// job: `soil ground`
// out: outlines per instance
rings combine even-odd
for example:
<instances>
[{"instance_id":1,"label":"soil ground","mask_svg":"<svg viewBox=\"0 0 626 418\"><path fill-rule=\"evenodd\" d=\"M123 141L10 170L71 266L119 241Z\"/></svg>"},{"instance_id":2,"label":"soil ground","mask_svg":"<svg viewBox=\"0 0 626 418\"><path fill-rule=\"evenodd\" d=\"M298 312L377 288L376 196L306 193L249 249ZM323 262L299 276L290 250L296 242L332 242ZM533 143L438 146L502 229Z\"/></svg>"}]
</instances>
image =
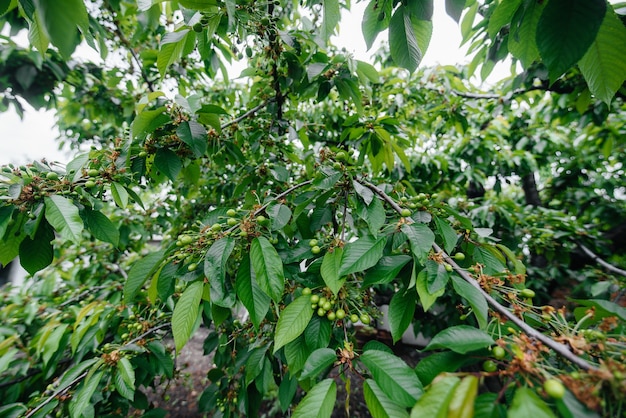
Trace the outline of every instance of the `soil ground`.
<instances>
[{"instance_id":1,"label":"soil ground","mask_svg":"<svg viewBox=\"0 0 626 418\"><path fill-rule=\"evenodd\" d=\"M203 343L209 331L201 327L194 335L185 346L176 360L176 367L175 378L157 385L156 389L148 388L144 390L153 406L167 411L166 418L201 418L210 417L212 415L198 412L198 398L208 384L206 374L212 365L211 357L203 355ZM361 377L353 373L348 375L352 381L349 405L349 414L344 408L346 396L345 383L335 374L330 376L335 378L338 390L335 411L332 418L360 418L371 417L365 402L362 391ZM417 363L419 354L415 348L403 345L398 345L396 352L409 366L414 367ZM387 343L390 336L384 331L378 331L378 335L368 335L367 339L374 337ZM261 414L261 417L268 417L268 414ZM367 341L358 341L362 344ZM167 343L173 345L172 341Z\"/></svg>"}]
</instances>

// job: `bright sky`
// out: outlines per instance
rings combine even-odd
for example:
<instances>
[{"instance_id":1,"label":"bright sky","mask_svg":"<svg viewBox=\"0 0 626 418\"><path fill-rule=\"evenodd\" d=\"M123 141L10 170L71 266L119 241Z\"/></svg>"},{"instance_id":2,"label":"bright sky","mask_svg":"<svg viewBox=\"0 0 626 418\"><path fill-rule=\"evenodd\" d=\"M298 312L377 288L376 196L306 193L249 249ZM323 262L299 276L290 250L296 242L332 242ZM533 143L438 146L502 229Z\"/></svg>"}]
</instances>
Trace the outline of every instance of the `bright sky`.
<instances>
[{"instance_id":1,"label":"bright sky","mask_svg":"<svg viewBox=\"0 0 626 418\"><path fill-rule=\"evenodd\" d=\"M59 151L56 139L59 134L54 125L53 111L37 111L28 107L22 120L12 111L0 113L0 164L14 163L21 164L39 160L44 157L51 161L55 160L65 162L70 160L72 153ZM431 43L420 66L429 66L437 64L445 65L466 62L465 49L460 49L461 36L459 26L445 13L444 2L435 2L435 10L433 18L434 30ZM341 31L335 39L336 44L340 47L344 47L358 59L368 61L376 45L368 53L362 36L360 26L366 2L352 3L352 12L343 14L341 25ZM380 34L377 41L384 40L387 36L386 32Z\"/></svg>"}]
</instances>

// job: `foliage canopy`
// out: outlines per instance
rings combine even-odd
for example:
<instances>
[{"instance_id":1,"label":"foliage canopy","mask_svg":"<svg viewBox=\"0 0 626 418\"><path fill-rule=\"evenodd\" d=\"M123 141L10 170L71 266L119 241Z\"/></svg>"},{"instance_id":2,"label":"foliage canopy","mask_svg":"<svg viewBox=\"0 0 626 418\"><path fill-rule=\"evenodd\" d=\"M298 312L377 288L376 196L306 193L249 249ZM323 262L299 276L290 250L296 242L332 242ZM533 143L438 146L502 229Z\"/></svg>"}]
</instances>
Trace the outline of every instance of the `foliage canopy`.
<instances>
[{"instance_id":1,"label":"foliage canopy","mask_svg":"<svg viewBox=\"0 0 626 418\"><path fill-rule=\"evenodd\" d=\"M2 416L119 416L142 410L145 417L164 416L165 411L153 408L142 389L175 375L174 358L201 325L210 330L203 347L214 363L198 405L215 416L253 416L260 411L327 418L340 407L350 414L349 396L340 406L338 386L360 385L369 411L375 417L436 415L493 417L618 416L626 410L624 277L626 214L623 157L626 153L626 25L622 6L599 0L446 0L446 11L458 24L474 58L466 68L417 69L432 35L433 0L370 0L360 27L368 47L387 30L389 44L370 62L359 61L331 45L347 1L153 0L0 0L1 23L10 34L0 39L2 108L23 112L23 103L56 109L63 142L77 153L68 164L40 160L24 166L3 166L0 175L0 263L6 265L17 257L31 275L25 288L5 290L0 297L0 387ZM496 63L509 57L524 69L484 93L468 81L475 72L486 79ZM415 332L430 338L415 367L396 355L390 348ZM74 51L83 42L100 52L102 63L77 61ZM363 336L376 322L387 324L389 340L363 342ZM230 80L227 63L245 59L248 66L237 80ZM27 48L13 41L24 30L29 31ZM172 336L174 351L163 341Z\"/></svg>"}]
</instances>

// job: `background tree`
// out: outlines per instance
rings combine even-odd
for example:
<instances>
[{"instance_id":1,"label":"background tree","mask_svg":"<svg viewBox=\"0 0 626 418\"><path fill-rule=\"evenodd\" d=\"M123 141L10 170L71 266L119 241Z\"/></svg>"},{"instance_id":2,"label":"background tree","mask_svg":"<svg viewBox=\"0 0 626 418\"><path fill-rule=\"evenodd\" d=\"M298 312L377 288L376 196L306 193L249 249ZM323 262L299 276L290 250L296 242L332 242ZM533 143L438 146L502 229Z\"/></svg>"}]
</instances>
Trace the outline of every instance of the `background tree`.
<instances>
[{"instance_id":1,"label":"background tree","mask_svg":"<svg viewBox=\"0 0 626 418\"><path fill-rule=\"evenodd\" d=\"M142 388L155 385L155 376L173 377L174 361L162 338L172 335L178 352L201 324L211 329L203 347L214 361L199 407L218 416L251 416L261 410L296 416L327 416L342 408L350 415L350 387L360 385L372 416L418 416L425 412L458 416L618 416L624 412L624 276L624 203L624 81L626 77L626 30L620 10L605 1L446 1L447 12L457 20L475 58L467 68L417 69L432 34L432 1L369 1L361 27L368 46L388 28L390 50L379 52L375 65L357 60L328 43L348 5L337 0L297 2L210 1L13 1L0 2L3 25L12 33L1 41L3 106L22 110L21 101L56 108L63 139L70 147L92 146L65 165L46 161L2 168L0 219L0 261L4 266L16 257L32 276L27 286L2 294L0 349L0 387L6 416L110 416L145 410L145 416L164 416L164 411L152 408ZM467 81L478 68L485 78L496 62L510 56L524 70L483 93ZM432 338L416 367L411 367L391 350L409 328ZM391 341L360 344L356 331L383 319L391 329ZM100 51L105 64L77 63L71 58L81 41ZM247 59L248 65L239 81L230 81L225 62ZM27 27L30 46L21 48L11 38ZM336 403L338 381L349 395L342 406ZM378 309L384 302L390 306L384 319Z\"/></svg>"}]
</instances>

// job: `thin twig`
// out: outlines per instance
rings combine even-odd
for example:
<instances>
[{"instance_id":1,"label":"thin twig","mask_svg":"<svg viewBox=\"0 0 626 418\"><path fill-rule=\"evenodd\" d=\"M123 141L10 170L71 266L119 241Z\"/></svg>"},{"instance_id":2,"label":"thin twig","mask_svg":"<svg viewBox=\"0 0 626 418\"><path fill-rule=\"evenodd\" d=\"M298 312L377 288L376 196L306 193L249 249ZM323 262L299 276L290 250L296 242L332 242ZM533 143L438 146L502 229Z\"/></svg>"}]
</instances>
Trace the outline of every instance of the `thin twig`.
<instances>
[{"instance_id":1,"label":"thin twig","mask_svg":"<svg viewBox=\"0 0 626 418\"><path fill-rule=\"evenodd\" d=\"M504 306L499 303L482 288L474 278L463 269L446 253L435 243L433 243L433 248L435 252L443 254L444 259L463 279L469 283L479 291L490 305L497 311L506 317L514 323L525 333L529 336L540 341L560 355L585 370L599 370L595 366L571 352L565 345L556 341L534 329L519 318ZM382 190L373 184L366 181L360 180L361 184L367 187L378 195L390 205L396 212L401 213L402 209L395 201Z\"/></svg>"},{"instance_id":2,"label":"thin twig","mask_svg":"<svg viewBox=\"0 0 626 418\"><path fill-rule=\"evenodd\" d=\"M147 85L150 92L156 91L152 82L149 78L143 66L142 62L139 58L132 46L126 37L125 37L120 28L119 21L115 17L115 13L113 10L109 10L113 16L112 20L114 25L114 32L118 37L121 43L127 48L137 65L142 78Z\"/></svg>"},{"instance_id":3,"label":"thin twig","mask_svg":"<svg viewBox=\"0 0 626 418\"><path fill-rule=\"evenodd\" d=\"M169 327L171 325L170 322L167 322L154 327L147 330L147 331L131 340L126 343L122 348L129 345L133 344L141 340L147 336L154 333L159 330L165 328Z\"/></svg>"},{"instance_id":4,"label":"thin twig","mask_svg":"<svg viewBox=\"0 0 626 418\"><path fill-rule=\"evenodd\" d=\"M266 106L270 103L276 99L273 97L264 101L264 102L249 110L240 116L222 125L221 128L222 130L230 126L231 125L238 123L241 121L254 114L261 109Z\"/></svg>"},{"instance_id":5,"label":"thin twig","mask_svg":"<svg viewBox=\"0 0 626 418\"><path fill-rule=\"evenodd\" d=\"M313 182L313 180L308 180L301 183L295 185L291 187L283 192L279 194L271 201L263 205L262 207L255 211L255 215L260 213L264 210L274 201L280 200L299 188L303 187Z\"/></svg>"},{"instance_id":6,"label":"thin twig","mask_svg":"<svg viewBox=\"0 0 626 418\"><path fill-rule=\"evenodd\" d=\"M610 264L602 259L585 246L579 243L579 247L583 250L584 253L610 272L626 277L626 270L621 269Z\"/></svg>"}]
</instances>

